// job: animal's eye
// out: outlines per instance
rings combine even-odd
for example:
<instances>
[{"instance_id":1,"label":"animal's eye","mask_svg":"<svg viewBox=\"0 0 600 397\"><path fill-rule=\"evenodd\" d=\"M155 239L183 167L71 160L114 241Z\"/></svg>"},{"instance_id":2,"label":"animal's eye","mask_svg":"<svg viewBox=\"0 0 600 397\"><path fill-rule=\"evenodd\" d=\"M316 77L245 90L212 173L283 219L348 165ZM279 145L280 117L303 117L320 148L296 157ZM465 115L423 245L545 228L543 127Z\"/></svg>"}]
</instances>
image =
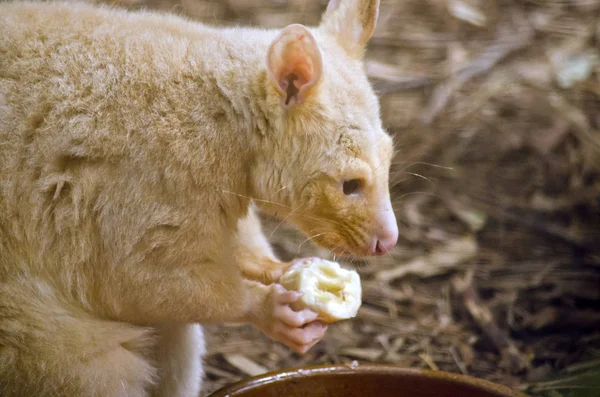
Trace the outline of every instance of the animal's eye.
<instances>
[{"instance_id":1,"label":"animal's eye","mask_svg":"<svg viewBox=\"0 0 600 397\"><path fill-rule=\"evenodd\" d=\"M350 179L352 180L345 181L343 184L343 191L345 195L350 195L358 192L362 186L362 181L359 179Z\"/></svg>"}]
</instances>

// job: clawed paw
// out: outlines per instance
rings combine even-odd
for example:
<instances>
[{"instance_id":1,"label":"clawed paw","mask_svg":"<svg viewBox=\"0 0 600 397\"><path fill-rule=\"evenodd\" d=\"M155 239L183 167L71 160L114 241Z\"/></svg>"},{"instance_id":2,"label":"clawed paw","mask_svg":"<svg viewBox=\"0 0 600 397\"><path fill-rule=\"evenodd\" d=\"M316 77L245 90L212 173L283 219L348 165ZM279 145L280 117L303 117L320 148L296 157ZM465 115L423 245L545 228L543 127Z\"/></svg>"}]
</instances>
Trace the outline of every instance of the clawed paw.
<instances>
[{"instance_id":1,"label":"clawed paw","mask_svg":"<svg viewBox=\"0 0 600 397\"><path fill-rule=\"evenodd\" d=\"M291 262L289 266L286 270L286 272L302 265L308 262L321 260L317 257L308 257L306 258L302 258L296 259Z\"/></svg>"},{"instance_id":2,"label":"clawed paw","mask_svg":"<svg viewBox=\"0 0 600 397\"><path fill-rule=\"evenodd\" d=\"M324 336L327 330L327 325L320 321L316 321L318 314L309 309L304 309L297 311L293 310L290 305L295 302L300 298L301 294L297 292L287 290L279 284L274 284L271 286L270 299L270 305L271 313L268 323L265 327L260 327L269 337L283 343L297 353L304 353L321 340Z\"/></svg>"}]
</instances>

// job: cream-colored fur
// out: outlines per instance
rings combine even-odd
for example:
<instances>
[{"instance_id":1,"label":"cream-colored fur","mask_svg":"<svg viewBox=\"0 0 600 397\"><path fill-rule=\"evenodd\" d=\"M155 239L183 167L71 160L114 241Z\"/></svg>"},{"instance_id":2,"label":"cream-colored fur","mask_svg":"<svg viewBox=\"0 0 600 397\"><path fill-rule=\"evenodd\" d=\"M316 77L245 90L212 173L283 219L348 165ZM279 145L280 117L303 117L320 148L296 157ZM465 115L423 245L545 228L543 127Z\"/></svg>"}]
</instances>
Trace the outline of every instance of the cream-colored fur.
<instances>
[{"instance_id":1,"label":"cream-colored fur","mask_svg":"<svg viewBox=\"0 0 600 397\"><path fill-rule=\"evenodd\" d=\"M203 372L201 358L205 352L205 345L201 327L197 324L184 324L178 326L164 325L157 330L160 336L154 354L154 360L160 381L152 393L153 396L199 396Z\"/></svg>"},{"instance_id":2,"label":"cream-colored fur","mask_svg":"<svg viewBox=\"0 0 600 397\"><path fill-rule=\"evenodd\" d=\"M295 224L313 240L335 252L359 255L381 253L394 245L398 234L387 188L392 142L381 126L378 103L363 72L362 52L376 22L378 0L332 1L319 28L310 29L295 24L281 31L250 29L216 29L173 16L147 12L129 12L84 4L15 2L0 4L0 390L1 396L195 396L201 385L203 338L198 323L247 322L299 352L304 352L324 336L326 328L309 309L294 313L288 305L299 297L275 283L288 264L279 262L270 249L251 206L252 200L264 210Z\"/></svg>"}]
</instances>

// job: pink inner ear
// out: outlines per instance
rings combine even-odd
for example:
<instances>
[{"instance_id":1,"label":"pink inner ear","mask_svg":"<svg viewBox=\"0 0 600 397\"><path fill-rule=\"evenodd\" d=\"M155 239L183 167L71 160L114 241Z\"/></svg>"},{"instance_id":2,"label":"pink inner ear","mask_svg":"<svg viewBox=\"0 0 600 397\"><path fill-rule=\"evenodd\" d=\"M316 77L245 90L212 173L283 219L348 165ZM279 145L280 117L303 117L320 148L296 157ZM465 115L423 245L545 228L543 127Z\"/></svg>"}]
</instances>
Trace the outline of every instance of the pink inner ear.
<instances>
[{"instance_id":1,"label":"pink inner ear","mask_svg":"<svg viewBox=\"0 0 600 397\"><path fill-rule=\"evenodd\" d=\"M294 103L298 101L298 94L303 87L310 83L313 77L313 69L312 60L308 54L302 49L298 47L297 51L284 54L283 64L284 66L278 79L281 89L286 92L287 96L285 102L286 105Z\"/></svg>"},{"instance_id":2,"label":"pink inner ear","mask_svg":"<svg viewBox=\"0 0 600 397\"><path fill-rule=\"evenodd\" d=\"M285 94L284 105L294 104L303 100L303 96L309 87L313 86L320 78L320 64L321 60L319 51L313 38L305 28L292 25L284 30L280 36L276 39L270 48L269 53L269 69L272 80L277 84L279 90L283 97Z\"/></svg>"}]
</instances>

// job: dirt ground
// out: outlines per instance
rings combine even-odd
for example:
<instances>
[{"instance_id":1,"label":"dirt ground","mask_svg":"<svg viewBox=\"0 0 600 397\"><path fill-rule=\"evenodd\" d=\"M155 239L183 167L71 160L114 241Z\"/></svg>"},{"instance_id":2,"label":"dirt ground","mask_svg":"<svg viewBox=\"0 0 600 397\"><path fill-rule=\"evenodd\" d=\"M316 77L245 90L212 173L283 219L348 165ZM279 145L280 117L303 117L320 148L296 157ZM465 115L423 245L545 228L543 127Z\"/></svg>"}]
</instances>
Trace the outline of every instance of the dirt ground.
<instances>
[{"instance_id":1,"label":"dirt ground","mask_svg":"<svg viewBox=\"0 0 600 397\"><path fill-rule=\"evenodd\" d=\"M600 140L600 0L382 0L379 22L366 58L366 69L381 99L385 127L394 135L398 151L392 170L392 191L401 234L398 246L389 256L347 264L361 270L365 301L357 319L332 325L326 339L304 356L296 355L247 326L209 326L206 393L247 376L298 365L358 361L395 363L403 366L431 368L474 375L542 396L600 396ZM167 10L212 24L232 24L279 28L291 23L317 24L327 0L238 0L216 1L182 0L130 0L128 6ZM269 220L267 230L283 260L313 254L329 257L328 252L315 248L289 226Z\"/></svg>"}]
</instances>

